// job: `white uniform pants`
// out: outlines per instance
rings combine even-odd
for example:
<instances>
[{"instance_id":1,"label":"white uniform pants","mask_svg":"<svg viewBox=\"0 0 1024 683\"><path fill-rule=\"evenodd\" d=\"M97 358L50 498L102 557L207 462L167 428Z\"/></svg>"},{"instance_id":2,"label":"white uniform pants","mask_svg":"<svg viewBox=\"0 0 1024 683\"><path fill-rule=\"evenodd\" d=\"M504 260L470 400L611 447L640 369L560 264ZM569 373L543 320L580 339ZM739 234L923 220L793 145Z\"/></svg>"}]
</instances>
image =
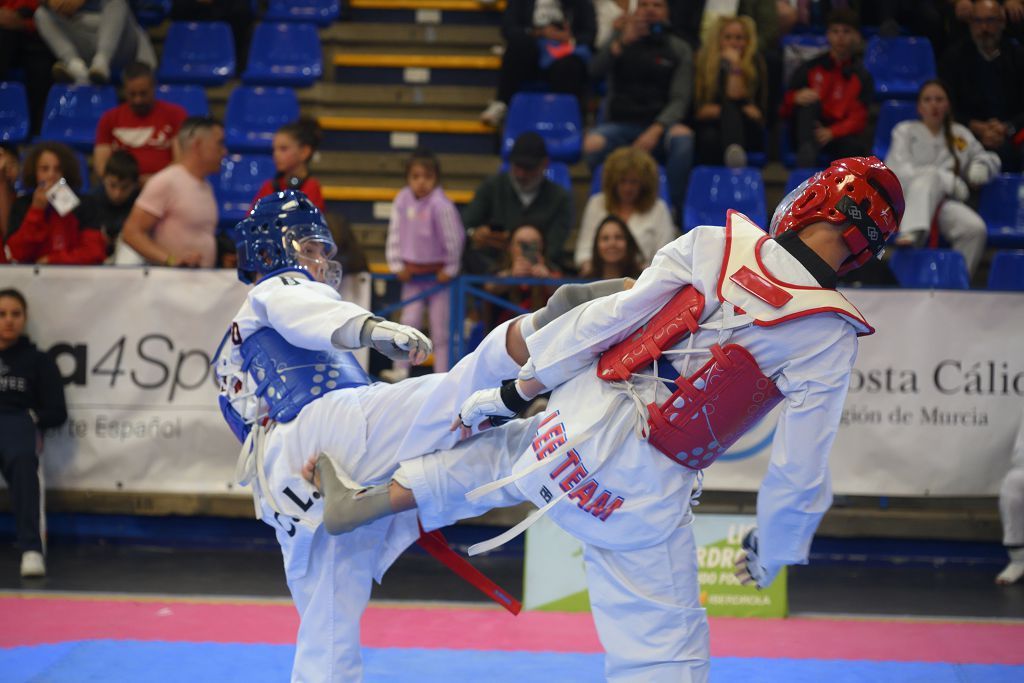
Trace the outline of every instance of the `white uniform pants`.
<instances>
[{"instance_id":1,"label":"white uniform pants","mask_svg":"<svg viewBox=\"0 0 1024 683\"><path fill-rule=\"evenodd\" d=\"M901 230L904 234L928 232L935 217L940 234L958 251L963 254L969 273L973 274L983 254L987 238L986 226L983 219L972 209L962 202L949 198L941 180L936 173L922 172L914 178L905 190L906 208Z\"/></svg>"},{"instance_id":2,"label":"white uniform pants","mask_svg":"<svg viewBox=\"0 0 1024 683\"><path fill-rule=\"evenodd\" d=\"M606 656L605 670L608 681L646 683L683 683L707 681L709 666L709 633L705 610L700 607L696 552L692 531L689 525L682 526L663 542L647 548L616 552L586 544L584 554L593 616ZM429 530L484 513L491 508L518 504L526 499L513 484L472 503L465 500L467 491L512 473L512 464L530 446L543 415L526 420L516 420L464 442L456 448L403 462L394 479L414 492L422 525Z\"/></svg>"},{"instance_id":3,"label":"white uniform pants","mask_svg":"<svg viewBox=\"0 0 1024 683\"><path fill-rule=\"evenodd\" d=\"M1007 546L1024 546L1024 413L1022 413L1021 421L1015 441L1012 459L1012 467L1003 480L1000 491L999 500L1000 511L1003 527L1003 543Z\"/></svg>"}]
</instances>

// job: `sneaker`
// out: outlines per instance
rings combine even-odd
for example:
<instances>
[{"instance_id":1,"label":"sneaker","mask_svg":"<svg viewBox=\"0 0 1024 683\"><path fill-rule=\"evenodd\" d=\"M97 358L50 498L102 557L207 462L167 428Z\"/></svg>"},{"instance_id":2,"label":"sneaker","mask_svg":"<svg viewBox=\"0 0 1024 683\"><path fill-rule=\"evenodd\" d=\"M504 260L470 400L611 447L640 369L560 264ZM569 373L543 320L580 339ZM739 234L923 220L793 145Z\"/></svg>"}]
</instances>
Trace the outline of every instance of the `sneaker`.
<instances>
[{"instance_id":1,"label":"sneaker","mask_svg":"<svg viewBox=\"0 0 1024 683\"><path fill-rule=\"evenodd\" d=\"M995 579L996 584L1007 585L1012 584L1020 580L1024 575L1024 561L1011 561Z\"/></svg>"},{"instance_id":2,"label":"sneaker","mask_svg":"<svg viewBox=\"0 0 1024 683\"><path fill-rule=\"evenodd\" d=\"M89 80L96 85L107 85L110 81L110 72L109 65L106 60L97 55L92 61L88 71Z\"/></svg>"},{"instance_id":3,"label":"sneaker","mask_svg":"<svg viewBox=\"0 0 1024 683\"><path fill-rule=\"evenodd\" d=\"M484 123L497 129L501 124L507 112L507 105L503 102L496 100L490 103L480 116L480 120Z\"/></svg>"},{"instance_id":4,"label":"sneaker","mask_svg":"<svg viewBox=\"0 0 1024 683\"><path fill-rule=\"evenodd\" d=\"M743 147L738 144L734 143L727 146L724 153L724 165L731 169L745 168L747 165L747 155Z\"/></svg>"},{"instance_id":5,"label":"sneaker","mask_svg":"<svg viewBox=\"0 0 1024 683\"><path fill-rule=\"evenodd\" d=\"M21 577L26 578L34 578L45 577L46 573L45 561L41 552L37 551L25 551L22 556L20 570Z\"/></svg>"},{"instance_id":6,"label":"sneaker","mask_svg":"<svg viewBox=\"0 0 1024 683\"><path fill-rule=\"evenodd\" d=\"M90 82L89 72L84 62L80 58L75 58L67 62L58 61L53 64L52 73L55 82L64 83L72 83L76 85L84 85Z\"/></svg>"},{"instance_id":7,"label":"sneaker","mask_svg":"<svg viewBox=\"0 0 1024 683\"><path fill-rule=\"evenodd\" d=\"M381 370L378 377L383 381L389 383L396 383L409 377L409 369L407 368L393 367L393 368Z\"/></svg>"}]
</instances>

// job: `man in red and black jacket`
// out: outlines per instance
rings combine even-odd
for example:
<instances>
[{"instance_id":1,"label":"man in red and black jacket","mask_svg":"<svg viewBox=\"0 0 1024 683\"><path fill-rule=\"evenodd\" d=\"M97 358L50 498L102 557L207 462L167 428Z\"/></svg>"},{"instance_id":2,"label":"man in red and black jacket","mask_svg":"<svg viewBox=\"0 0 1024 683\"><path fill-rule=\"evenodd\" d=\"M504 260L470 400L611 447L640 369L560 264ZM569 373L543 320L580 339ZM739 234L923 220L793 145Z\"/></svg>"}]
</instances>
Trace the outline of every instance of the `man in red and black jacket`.
<instances>
[{"instance_id":1,"label":"man in red and black jacket","mask_svg":"<svg viewBox=\"0 0 1024 683\"><path fill-rule=\"evenodd\" d=\"M868 107L873 94L873 82L857 55L861 43L856 14L847 9L836 9L829 15L827 26L828 52L806 63L794 75L782 103L781 116L792 119L791 125L799 167L815 167L820 149L831 160L842 157L867 155L870 144L865 134L868 121Z\"/></svg>"}]
</instances>

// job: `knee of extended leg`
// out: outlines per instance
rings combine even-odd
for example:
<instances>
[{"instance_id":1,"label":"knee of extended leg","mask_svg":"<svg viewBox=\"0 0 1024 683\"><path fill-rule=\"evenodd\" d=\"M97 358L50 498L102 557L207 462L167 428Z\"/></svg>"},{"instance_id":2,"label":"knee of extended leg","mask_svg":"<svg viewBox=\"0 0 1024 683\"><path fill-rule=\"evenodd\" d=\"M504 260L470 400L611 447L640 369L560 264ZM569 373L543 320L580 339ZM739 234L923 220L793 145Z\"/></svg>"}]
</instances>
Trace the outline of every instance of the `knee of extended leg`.
<instances>
[{"instance_id":1,"label":"knee of extended leg","mask_svg":"<svg viewBox=\"0 0 1024 683\"><path fill-rule=\"evenodd\" d=\"M607 139L599 133L590 133L585 136L583 147L584 154L592 154L601 152L607 147Z\"/></svg>"}]
</instances>

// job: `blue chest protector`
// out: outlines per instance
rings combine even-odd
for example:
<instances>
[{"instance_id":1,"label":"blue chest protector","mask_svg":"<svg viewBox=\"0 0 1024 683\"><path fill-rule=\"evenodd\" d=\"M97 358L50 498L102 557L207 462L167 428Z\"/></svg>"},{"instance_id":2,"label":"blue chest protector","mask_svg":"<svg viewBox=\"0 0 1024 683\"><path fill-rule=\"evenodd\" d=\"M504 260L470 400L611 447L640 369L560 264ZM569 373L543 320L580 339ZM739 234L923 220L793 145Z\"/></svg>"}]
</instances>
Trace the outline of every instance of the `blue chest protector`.
<instances>
[{"instance_id":1,"label":"blue chest protector","mask_svg":"<svg viewBox=\"0 0 1024 683\"><path fill-rule=\"evenodd\" d=\"M326 352L303 349L291 344L272 328L263 327L242 342L240 349L243 360L242 368L256 383L255 394L267 404L269 418L278 422L288 422L294 419L305 405L331 391L368 385L371 380L350 352L334 351ZM231 429L240 440L244 441L251 427L226 396L221 395L219 401L222 412Z\"/></svg>"}]
</instances>

